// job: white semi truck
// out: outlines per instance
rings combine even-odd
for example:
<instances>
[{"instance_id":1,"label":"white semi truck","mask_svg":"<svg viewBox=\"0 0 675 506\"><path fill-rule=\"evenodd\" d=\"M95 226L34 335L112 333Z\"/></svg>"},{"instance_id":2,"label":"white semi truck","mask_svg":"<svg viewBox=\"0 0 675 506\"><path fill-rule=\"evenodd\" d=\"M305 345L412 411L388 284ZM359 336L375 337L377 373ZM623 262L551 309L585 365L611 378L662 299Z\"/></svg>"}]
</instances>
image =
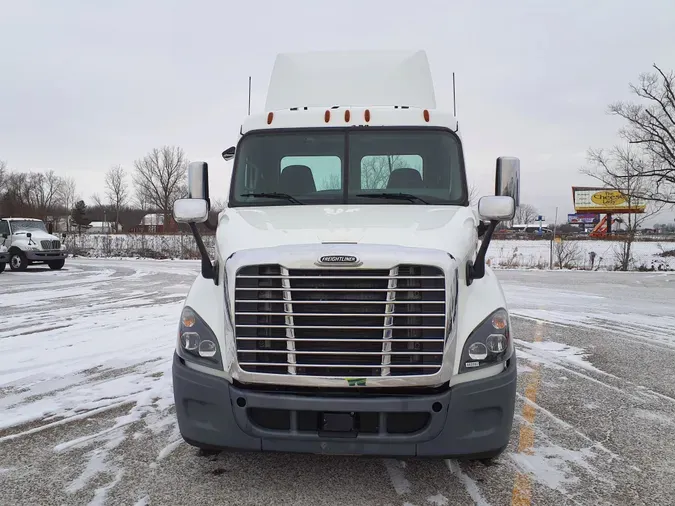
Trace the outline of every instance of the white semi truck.
<instances>
[{"instance_id":1,"label":"white semi truck","mask_svg":"<svg viewBox=\"0 0 675 506\"><path fill-rule=\"evenodd\" d=\"M337 454L362 454L490 459L500 455L510 439L516 392L516 356L507 304L498 280L484 259L497 222L512 219L519 197L519 160L510 156L497 158L495 195L481 198L476 211L470 207L461 137L455 115L437 109L427 56L423 51L404 52L332 52L279 54L272 72L265 111L245 118L237 145L223 152L224 159L233 161L228 201L215 224L208 222L209 200L207 163L191 162L188 172L189 198L174 203L175 220L190 225L202 255L201 272L188 293L180 320L173 366L175 404L180 433L188 443L206 450L236 449ZM215 257L211 258L195 224L203 223L216 230Z\"/></svg>"}]
</instances>

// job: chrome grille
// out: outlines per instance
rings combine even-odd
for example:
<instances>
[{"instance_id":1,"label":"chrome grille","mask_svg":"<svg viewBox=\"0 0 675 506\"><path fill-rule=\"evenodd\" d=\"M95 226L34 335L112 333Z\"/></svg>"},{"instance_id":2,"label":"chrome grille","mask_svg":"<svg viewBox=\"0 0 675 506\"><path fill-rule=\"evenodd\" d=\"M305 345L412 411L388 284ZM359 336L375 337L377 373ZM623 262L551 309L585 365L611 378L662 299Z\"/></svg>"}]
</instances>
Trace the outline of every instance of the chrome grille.
<instances>
[{"instance_id":1,"label":"chrome grille","mask_svg":"<svg viewBox=\"0 0 675 506\"><path fill-rule=\"evenodd\" d=\"M239 366L246 372L313 376L356 377L430 375L440 371L446 333L445 276L439 267L416 265L400 265L392 269L289 269L272 264L243 267L237 274L235 288L235 323Z\"/></svg>"},{"instance_id":2,"label":"chrome grille","mask_svg":"<svg viewBox=\"0 0 675 506\"><path fill-rule=\"evenodd\" d=\"M59 249L61 248L61 244L59 240L42 240L40 241L42 249L46 250Z\"/></svg>"}]
</instances>

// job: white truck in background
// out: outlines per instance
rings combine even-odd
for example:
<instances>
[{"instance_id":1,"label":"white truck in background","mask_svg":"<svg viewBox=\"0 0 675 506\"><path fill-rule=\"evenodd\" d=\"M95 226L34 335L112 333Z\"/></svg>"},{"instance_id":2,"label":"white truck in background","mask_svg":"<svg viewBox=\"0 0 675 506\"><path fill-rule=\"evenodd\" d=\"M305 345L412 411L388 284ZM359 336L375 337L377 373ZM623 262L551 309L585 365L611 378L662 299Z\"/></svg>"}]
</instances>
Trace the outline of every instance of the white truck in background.
<instances>
[{"instance_id":1,"label":"white truck in background","mask_svg":"<svg viewBox=\"0 0 675 506\"><path fill-rule=\"evenodd\" d=\"M0 219L0 273L5 269L5 264L9 264L12 271L25 271L29 265L36 263L46 263L53 270L59 270L63 268L67 254L65 246L57 236L49 233L43 221L38 219L30 218L9 217Z\"/></svg>"},{"instance_id":2,"label":"white truck in background","mask_svg":"<svg viewBox=\"0 0 675 506\"><path fill-rule=\"evenodd\" d=\"M180 432L188 443L206 450L238 449L336 454L362 454L487 459L497 457L509 443L516 392L516 358L507 304L498 280L485 261L485 254L498 221L512 219L519 196L519 160L511 157L497 158L495 196L482 197L475 212L469 205L464 159L457 118L436 108L434 90L426 53L418 52L327 52L278 55L271 78L265 112L245 118L237 146L223 152L223 158L234 161L227 205L214 225L208 222L209 201L208 168L205 162L192 162L188 172L189 198L174 203L175 221L189 224L202 255L201 271L187 295L178 328L173 367L175 405ZM210 257L195 224L204 222L216 231L215 259Z\"/></svg>"}]
</instances>

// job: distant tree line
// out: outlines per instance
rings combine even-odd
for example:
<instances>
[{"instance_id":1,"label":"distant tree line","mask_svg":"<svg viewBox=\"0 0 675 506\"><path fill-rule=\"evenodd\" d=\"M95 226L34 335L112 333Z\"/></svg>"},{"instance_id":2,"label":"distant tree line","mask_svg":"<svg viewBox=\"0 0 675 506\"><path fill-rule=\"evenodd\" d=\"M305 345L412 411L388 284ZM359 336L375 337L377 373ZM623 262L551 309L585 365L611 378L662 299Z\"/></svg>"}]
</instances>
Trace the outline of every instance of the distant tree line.
<instances>
[{"instance_id":1,"label":"distant tree line","mask_svg":"<svg viewBox=\"0 0 675 506\"><path fill-rule=\"evenodd\" d=\"M8 161L0 160L0 216L11 216L37 218L45 221L58 220L65 223L66 231L83 231L93 222L110 222L112 231L128 231L139 225L145 215L153 213L160 214L166 227L172 223L172 208L175 200L187 195L186 173L189 162L182 148L175 146L164 146L152 150L143 157L135 161L132 169L128 171L118 164L106 170L103 193L94 193L88 196L92 203L88 206L73 177L60 177L52 169L45 172L30 171L24 172L9 169ZM217 201L214 205L214 213L220 210Z\"/></svg>"}]
</instances>

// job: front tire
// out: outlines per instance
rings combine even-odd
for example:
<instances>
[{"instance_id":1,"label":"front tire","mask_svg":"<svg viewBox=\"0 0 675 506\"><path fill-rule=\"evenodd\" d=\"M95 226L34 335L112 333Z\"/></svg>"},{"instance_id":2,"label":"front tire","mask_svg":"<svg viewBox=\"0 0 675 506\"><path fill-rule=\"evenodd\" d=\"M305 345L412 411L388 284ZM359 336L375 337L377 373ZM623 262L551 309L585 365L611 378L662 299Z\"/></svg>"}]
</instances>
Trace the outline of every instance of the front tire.
<instances>
[{"instance_id":1,"label":"front tire","mask_svg":"<svg viewBox=\"0 0 675 506\"><path fill-rule=\"evenodd\" d=\"M13 271L17 271L21 272L26 270L28 266L28 261L24 253L20 251L16 251L18 252L11 253L10 260L10 269Z\"/></svg>"},{"instance_id":2,"label":"front tire","mask_svg":"<svg viewBox=\"0 0 675 506\"><path fill-rule=\"evenodd\" d=\"M51 270L60 270L64 267L65 261L65 260L61 260L48 261L48 265Z\"/></svg>"}]
</instances>

